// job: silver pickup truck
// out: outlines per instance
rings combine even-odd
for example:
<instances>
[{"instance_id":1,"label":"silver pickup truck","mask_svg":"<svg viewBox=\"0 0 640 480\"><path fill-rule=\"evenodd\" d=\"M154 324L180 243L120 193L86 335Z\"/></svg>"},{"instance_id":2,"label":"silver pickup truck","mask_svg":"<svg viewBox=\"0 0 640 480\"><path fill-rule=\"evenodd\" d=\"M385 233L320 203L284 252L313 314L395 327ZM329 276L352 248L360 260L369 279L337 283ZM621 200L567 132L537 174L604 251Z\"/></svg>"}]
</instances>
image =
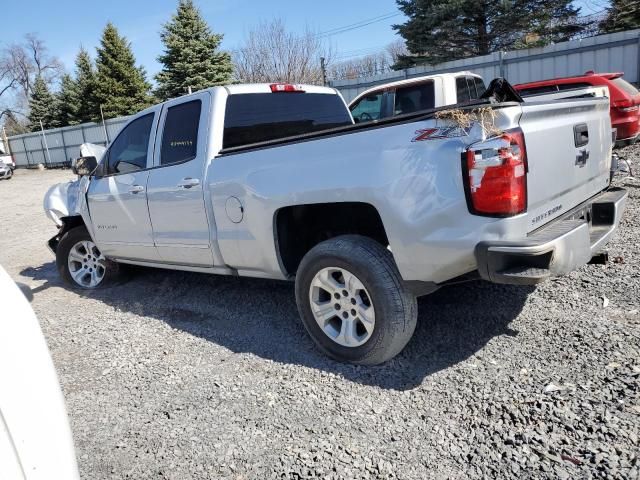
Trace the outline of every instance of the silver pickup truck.
<instances>
[{"instance_id":1,"label":"silver pickup truck","mask_svg":"<svg viewBox=\"0 0 640 480\"><path fill-rule=\"evenodd\" d=\"M524 103L512 100L492 83L483 99L455 107L455 111L428 110L363 124L354 124L342 97L331 88L275 84L216 87L169 101L134 115L97 163L95 158L79 159L80 180L55 186L45 195L45 210L60 230L48 243L55 254L60 275L72 286L92 289L115 282L122 264L295 281L296 300L304 326L322 351L338 360L364 364L379 364L399 354L411 337L417 324L417 297L475 272L483 279L498 283L531 284L575 270L599 254L617 227L624 208L626 191L610 187L612 140L608 98Z\"/></svg>"}]
</instances>

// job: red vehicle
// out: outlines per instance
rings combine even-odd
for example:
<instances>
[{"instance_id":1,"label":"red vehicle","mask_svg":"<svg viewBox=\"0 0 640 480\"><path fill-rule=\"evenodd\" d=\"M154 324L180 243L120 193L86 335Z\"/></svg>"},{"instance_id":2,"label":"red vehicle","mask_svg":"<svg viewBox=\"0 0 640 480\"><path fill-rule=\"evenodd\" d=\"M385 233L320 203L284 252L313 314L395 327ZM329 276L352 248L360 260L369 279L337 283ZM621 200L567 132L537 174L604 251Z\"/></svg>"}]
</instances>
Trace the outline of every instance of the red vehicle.
<instances>
[{"instance_id":1,"label":"red vehicle","mask_svg":"<svg viewBox=\"0 0 640 480\"><path fill-rule=\"evenodd\" d=\"M634 144L640 135L640 92L631 84L622 78L623 73L595 73L590 71L581 76L569 77L546 80L515 85L516 89L524 96L544 94L592 86L605 86L609 88L611 105L610 111L612 127L617 129L617 144Z\"/></svg>"}]
</instances>

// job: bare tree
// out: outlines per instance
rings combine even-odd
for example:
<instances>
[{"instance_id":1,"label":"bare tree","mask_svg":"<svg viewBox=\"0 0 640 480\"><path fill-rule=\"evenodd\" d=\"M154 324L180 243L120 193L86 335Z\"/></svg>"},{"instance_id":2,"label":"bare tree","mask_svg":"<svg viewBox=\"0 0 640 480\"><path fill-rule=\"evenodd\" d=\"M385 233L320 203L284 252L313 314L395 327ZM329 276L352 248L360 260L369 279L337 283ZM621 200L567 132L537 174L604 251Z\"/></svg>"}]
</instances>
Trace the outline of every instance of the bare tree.
<instances>
[{"instance_id":1,"label":"bare tree","mask_svg":"<svg viewBox=\"0 0 640 480\"><path fill-rule=\"evenodd\" d=\"M404 40L400 38L395 41L389 44L386 48L386 54L388 55L390 63L392 66L397 63L399 57L408 55L409 53Z\"/></svg>"},{"instance_id":2,"label":"bare tree","mask_svg":"<svg viewBox=\"0 0 640 480\"><path fill-rule=\"evenodd\" d=\"M356 79L354 78L373 76L390 71L400 55L407 55L407 50L404 41L400 39L388 45L380 52L353 59L335 63L330 67L329 77L334 80L343 79Z\"/></svg>"},{"instance_id":3,"label":"bare tree","mask_svg":"<svg viewBox=\"0 0 640 480\"><path fill-rule=\"evenodd\" d=\"M263 22L249 32L243 45L233 53L236 80L248 83L274 82L321 84L323 79L321 64L321 56L325 58L328 65L332 54L331 49L325 45L317 33L307 29L303 33L299 34L287 31L284 22L280 19L275 19L270 22Z\"/></svg>"},{"instance_id":4,"label":"bare tree","mask_svg":"<svg viewBox=\"0 0 640 480\"><path fill-rule=\"evenodd\" d=\"M332 65L329 72L329 78L334 79L356 79L354 78L373 76L388 71L390 67L389 59L385 52L379 52L381 53L369 55L355 59L338 62Z\"/></svg>"},{"instance_id":5,"label":"bare tree","mask_svg":"<svg viewBox=\"0 0 640 480\"><path fill-rule=\"evenodd\" d=\"M50 55L44 41L38 38L36 34L31 33L24 36L24 42L11 44L0 51L0 111L24 113L36 78L40 76L50 85L59 79L63 71L62 63L54 56Z\"/></svg>"}]
</instances>

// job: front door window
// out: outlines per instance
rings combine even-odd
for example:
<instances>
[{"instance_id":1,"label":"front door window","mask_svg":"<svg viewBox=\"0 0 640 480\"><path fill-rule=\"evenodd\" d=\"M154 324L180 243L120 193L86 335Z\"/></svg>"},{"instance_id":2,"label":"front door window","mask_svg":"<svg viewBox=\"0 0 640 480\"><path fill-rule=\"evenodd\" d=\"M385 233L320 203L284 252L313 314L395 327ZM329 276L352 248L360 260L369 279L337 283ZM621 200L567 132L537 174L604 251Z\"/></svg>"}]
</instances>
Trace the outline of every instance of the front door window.
<instances>
[{"instance_id":1,"label":"front door window","mask_svg":"<svg viewBox=\"0 0 640 480\"><path fill-rule=\"evenodd\" d=\"M109 149L108 156L108 175L124 173L130 173L147 168L147 154L154 114L150 113L135 120L125 127L120 133Z\"/></svg>"}]
</instances>

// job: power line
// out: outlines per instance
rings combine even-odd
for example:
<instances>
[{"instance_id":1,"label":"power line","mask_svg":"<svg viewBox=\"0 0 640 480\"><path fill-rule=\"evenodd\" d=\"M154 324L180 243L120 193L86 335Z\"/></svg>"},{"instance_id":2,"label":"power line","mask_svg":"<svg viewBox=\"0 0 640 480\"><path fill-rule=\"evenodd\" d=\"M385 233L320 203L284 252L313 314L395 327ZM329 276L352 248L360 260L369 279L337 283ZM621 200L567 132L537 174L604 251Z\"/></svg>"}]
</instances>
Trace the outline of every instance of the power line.
<instances>
[{"instance_id":1,"label":"power line","mask_svg":"<svg viewBox=\"0 0 640 480\"><path fill-rule=\"evenodd\" d=\"M381 15L367 19L348 25L331 29L324 32L320 32L316 37L324 38L347 32L353 30L365 27L366 26L383 21L402 15L400 12L392 12L385 14Z\"/></svg>"},{"instance_id":2,"label":"power line","mask_svg":"<svg viewBox=\"0 0 640 480\"><path fill-rule=\"evenodd\" d=\"M370 47L361 49L346 51L338 52L333 58L334 60L341 59L350 58L372 54L380 52L381 53L385 51L386 45L379 45L381 46Z\"/></svg>"}]
</instances>

